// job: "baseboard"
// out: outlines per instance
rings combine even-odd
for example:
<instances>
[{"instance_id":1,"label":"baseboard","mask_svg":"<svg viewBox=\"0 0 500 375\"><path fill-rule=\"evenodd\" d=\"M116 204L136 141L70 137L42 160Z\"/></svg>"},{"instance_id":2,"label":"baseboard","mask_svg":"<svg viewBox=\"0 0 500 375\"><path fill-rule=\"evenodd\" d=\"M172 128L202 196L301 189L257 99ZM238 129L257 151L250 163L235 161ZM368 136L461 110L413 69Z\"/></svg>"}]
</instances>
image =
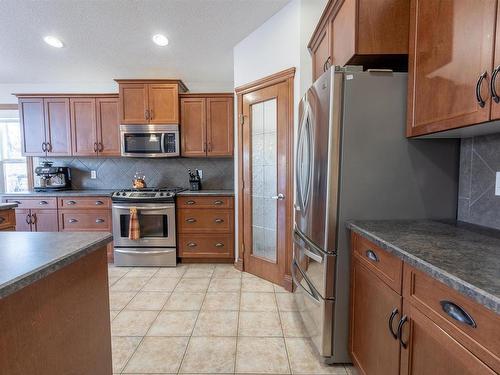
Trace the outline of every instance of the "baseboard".
<instances>
[{"instance_id":1,"label":"baseboard","mask_svg":"<svg viewBox=\"0 0 500 375\"><path fill-rule=\"evenodd\" d=\"M233 263L233 259L231 258L227 259L223 258L180 258L180 263L212 263L229 264Z\"/></svg>"},{"instance_id":2,"label":"baseboard","mask_svg":"<svg viewBox=\"0 0 500 375\"><path fill-rule=\"evenodd\" d=\"M291 275L289 275L285 274L283 278L283 283L282 285L284 289L290 292L293 292L293 281Z\"/></svg>"},{"instance_id":3,"label":"baseboard","mask_svg":"<svg viewBox=\"0 0 500 375\"><path fill-rule=\"evenodd\" d=\"M243 260L244 259L240 258L234 263L234 267L238 270L242 272L243 272L244 268Z\"/></svg>"}]
</instances>

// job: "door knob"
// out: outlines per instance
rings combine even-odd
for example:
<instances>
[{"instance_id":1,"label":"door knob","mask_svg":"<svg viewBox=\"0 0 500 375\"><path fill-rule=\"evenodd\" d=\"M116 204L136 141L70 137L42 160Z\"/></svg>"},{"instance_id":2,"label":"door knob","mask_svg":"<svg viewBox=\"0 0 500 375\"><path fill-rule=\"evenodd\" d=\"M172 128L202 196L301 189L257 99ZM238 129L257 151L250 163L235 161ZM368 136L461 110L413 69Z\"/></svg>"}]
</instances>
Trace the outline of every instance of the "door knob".
<instances>
[{"instance_id":1,"label":"door knob","mask_svg":"<svg viewBox=\"0 0 500 375\"><path fill-rule=\"evenodd\" d=\"M280 193L278 195L270 197L273 199L278 200L284 200L285 198L284 194Z\"/></svg>"}]
</instances>

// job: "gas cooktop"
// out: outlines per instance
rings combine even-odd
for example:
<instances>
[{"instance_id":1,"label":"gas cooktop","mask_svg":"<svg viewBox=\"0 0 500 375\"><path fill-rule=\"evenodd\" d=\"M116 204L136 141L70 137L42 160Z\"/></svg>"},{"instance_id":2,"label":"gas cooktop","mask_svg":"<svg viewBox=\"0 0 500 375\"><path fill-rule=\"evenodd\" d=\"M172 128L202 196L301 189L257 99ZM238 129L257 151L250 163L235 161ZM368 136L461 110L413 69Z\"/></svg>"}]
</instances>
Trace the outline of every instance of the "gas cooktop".
<instances>
[{"instance_id":1,"label":"gas cooktop","mask_svg":"<svg viewBox=\"0 0 500 375\"><path fill-rule=\"evenodd\" d=\"M139 202L143 203L145 202L172 201L173 203L176 193L186 190L185 188L175 187L173 188L155 188L133 189L125 189L113 192L111 196L113 202L121 201L134 202Z\"/></svg>"}]
</instances>

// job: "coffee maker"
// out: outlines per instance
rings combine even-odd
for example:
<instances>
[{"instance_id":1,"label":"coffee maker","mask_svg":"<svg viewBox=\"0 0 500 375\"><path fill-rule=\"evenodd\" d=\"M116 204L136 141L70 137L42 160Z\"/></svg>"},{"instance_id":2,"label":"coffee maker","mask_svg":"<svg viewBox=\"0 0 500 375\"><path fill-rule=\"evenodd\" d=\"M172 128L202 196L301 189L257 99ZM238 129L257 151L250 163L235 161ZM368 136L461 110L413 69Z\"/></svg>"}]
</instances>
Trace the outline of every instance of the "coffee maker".
<instances>
[{"instance_id":1,"label":"coffee maker","mask_svg":"<svg viewBox=\"0 0 500 375\"><path fill-rule=\"evenodd\" d=\"M59 167L53 166L53 163L48 161L44 161L41 166L35 167L35 177L34 190L37 192L58 191L71 189L71 175L69 167Z\"/></svg>"}]
</instances>

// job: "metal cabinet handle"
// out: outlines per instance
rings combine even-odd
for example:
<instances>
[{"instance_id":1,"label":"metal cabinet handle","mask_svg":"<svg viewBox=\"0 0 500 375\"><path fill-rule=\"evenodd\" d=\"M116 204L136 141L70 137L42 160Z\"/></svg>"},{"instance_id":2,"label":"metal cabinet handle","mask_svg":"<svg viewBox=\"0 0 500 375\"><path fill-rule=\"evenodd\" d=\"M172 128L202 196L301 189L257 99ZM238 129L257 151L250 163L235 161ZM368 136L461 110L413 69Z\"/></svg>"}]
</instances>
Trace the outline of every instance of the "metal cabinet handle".
<instances>
[{"instance_id":1,"label":"metal cabinet handle","mask_svg":"<svg viewBox=\"0 0 500 375\"><path fill-rule=\"evenodd\" d=\"M207 146L206 141L203 145L203 152L206 152L207 150Z\"/></svg>"},{"instance_id":2,"label":"metal cabinet handle","mask_svg":"<svg viewBox=\"0 0 500 375\"><path fill-rule=\"evenodd\" d=\"M405 315L404 315L399 322L397 329L397 336L402 347L405 349L407 348L407 343L404 342L402 338L402 331L404 324L408 322L408 317Z\"/></svg>"},{"instance_id":3,"label":"metal cabinet handle","mask_svg":"<svg viewBox=\"0 0 500 375\"><path fill-rule=\"evenodd\" d=\"M193 242L190 242L186 245L189 247L196 247L197 245L197 244Z\"/></svg>"},{"instance_id":4,"label":"metal cabinet handle","mask_svg":"<svg viewBox=\"0 0 500 375\"><path fill-rule=\"evenodd\" d=\"M224 220L219 218L218 218L214 220L215 222L215 223L219 224L224 222Z\"/></svg>"},{"instance_id":5,"label":"metal cabinet handle","mask_svg":"<svg viewBox=\"0 0 500 375\"><path fill-rule=\"evenodd\" d=\"M186 202L187 205L192 205L196 203L196 202L192 200L189 200L187 201Z\"/></svg>"},{"instance_id":6,"label":"metal cabinet handle","mask_svg":"<svg viewBox=\"0 0 500 375\"><path fill-rule=\"evenodd\" d=\"M323 71L326 72L330 66L331 57L329 56L325 62L323 66Z\"/></svg>"},{"instance_id":7,"label":"metal cabinet handle","mask_svg":"<svg viewBox=\"0 0 500 375\"><path fill-rule=\"evenodd\" d=\"M490 90L492 99L496 102L494 103L499 103L500 101L500 97L497 92L496 89L496 82L497 76L500 71L500 65L493 70L490 83Z\"/></svg>"},{"instance_id":8,"label":"metal cabinet handle","mask_svg":"<svg viewBox=\"0 0 500 375\"><path fill-rule=\"evenodd\" d=\"M487 72L486 71L480 75L477 81L476 86L476 99L480 107L482 108L484 107L486 102L485 101L482 97L481 95L481 91L482 83L487 76Z\"/></svg>"},{"instance_id":9,"label":"metal cabinet handle","mask_svg":"<svg viewBox=\"0 0 500 375\"><path fill-rule=\"evenodd\" d=\"M224 244L219 242L215 244L215 247L220 248L224 247Z\"/></svg>"},{"instance_id":10,"label":"metal cabinet handle","mask_svg":"<svg viewBox=\"0 0 500 375\"><path fill-rule=\"evenodd\" d=\"M94 142L94 144L93 151L96 152L98 151L98 146L97 142Z\"/></svg>"},{"instance_id":11,"label":"metal cabinet handle","mask_svg":"<svg viewBox=\"0 0 500 375\"><path fill-rule=\"evenodd\" d=\"M25 220L28 225L32 224L30 215L28 214L27 213L26 218Z\"/></svg>"},{"instance_id":12,"label":"metal cabinet handle","mask_svg":"<svg viewBox=\"0 0 500 375\"><path fill-rule=\"evenodd\" d=\"M374 262L379 262L379 259L375 252L372 250L370 249L366 251L366 257L370 260Z\"/></svg>"},{"instance_id":13,"label":"metal cabinet handle","mask_svg":"<svg viewBox=\"0 0 500 375\"><path fill-rule=\"evenodd\" d=\"M31 217L30 224L36 224L37 220L37 215L34 213L30 215Z\"/></svg>"},{"instance_id":14,"label":"metal cabinet handle","mask_svg":"<svg viewBox=\"0 0 500 375\"><path fill-rule=\"evenodd\" d=\"M397 340L398 338L398 334L393 331L393 321L395 317L395 316L399 314L399 312L397 308L394 308L391 313L389 318L388 321L389 330L394 339Z\"/></svg>"},{"instance_id":15,"label":"metal cabinet handle","mask_svg":"<svg viewBox=\"0 0 500 375\"><path fill-rule=\"evenodd\" d=\"M278 195L270 197L272 198L270 199L279 200L284 200L285 198L284 194L280 193Z\"/></svg>"},{"instance_id":16,"label":"metal cabinet handle","mask_svg":"<svg viewBox=\"0 0 500 375\"><path fill-rule=\"evenodd\" d=\"M208 152L211 152L212 150L211 142L208 142Z\"/></svg>"},{"instance_id":17,"label":"metal cabinet handle","mask_svg":"<svg viewBox=\"0 0 500 375\"><path fill-rule=\"evenodd\" d=\"M146 109L144 115L146 120L149 120L149 110Z\"/></svg>"},{"instance_id":18,"label":"metal cabinet handle","mask_svg":"<svg viewBox=\"0 0 500 375\"><path fill-rule=\"evenodd\" d=\"M42 142L42 146L41 144L42 150L43 152L47 152L47 144L46 142Z\"/></svg>"},{"instance_id":19,"label":"metal cabinet handle","mask_svg":"<svg viewBox=\"0 0 500 375\"><path fill-rule=\"evenodd\" d=\"M456 304L450 301L442 300L440 303L443 311L449 316L455 320L459 322L470 326L476 329L477 325L475 321L463 308Z\"/></svg>"},{"instance_id":20,"label":"metal cabinet handle","mask_svg":"<svg viewBox=\"0 0 500 375\"><path fill-rule=\"evenodd\" d=\"M102 219L99 218L95 220L95 223L100 224L100 223L104 223L105 221L106 220Z\"/></svg>"},{"instance_id":21,"label":"metal cabinet handle","mask_svg":"<svg viewBox=\"0 0 500 375\"><path fill-rule=\"evenodd\" d=\"M52 149L52 145L49 141L47 144L46 142L46 151L51 152L52 152L53 148Z\"/></svg>"},{"instance_id":22,"label":"metal cabinet handle","mask_svg":"<svg viewBox=\"0 0 500 375\"><path fill-rule=\"evenodd\" d=\"M220 200L217 200L213 202L215 206L216 205L222 205L224 202Z\"/></svg>"},{"instance_id":23,"label":"metal cabinet handle","mask_svg":"<svg viewBox=\"0 0 500 375\"><path fill-rule=\"evenodd\" d=\"M149 112L149 118L151 121L154 117L154 113L153 109L150 109Z\"/></svg>"},{"instance_id":24,"label":"metal cabinet handle","mask_svg":"<svg viewBox=\"0 0 500 375\"><path fill-rule=\"evenodd\" d=\"M104 151L104 147L102 143L100 141L98 144L98 152L102 152Z\"/></svg>"},{"instance_id":25,"label":"metal cabinet handle","mask_svg":"<svg viewBox=\"0 0 500 375\"><path fill-rule=\"evenodd\" d=\"M0 217L0 223L2 223L7 219L5 217Z\"/></svg>"},{"instance_id":26,"label":"metal cabinet handle","mask_svg":"<svg viewBox=\"0 0 500 375\"><path fill-rule=\"evenodd\" d=\"M69 219L68 222L71 223L76 223L79 221L76 219Z\"/></svg>"},{"instance_id":27,"label":"metal cabinet handle","mask_svg":"<svg viewBox=\"0 0 500 375\"><path fill-rule=\"evenodd\" d=\"M76 201L72 200L68 201L65 203L68 205L75 205L76 203Z\"/></svg>"},{"instance_id":28,"label":"metal cabinet handle","mask_svg":"<svg viewBox=\"0 0 500 375\"><path fill-rule=\"evenodd\" d=\"M187 221L185 222L194 223L197 221L195 218L189 218L185 220Z\"/></svg>"},{"instance_id":29,"label":"metal cabinet handle","mask_svg":"<svg viewBox=\"0 0 500 375\"><path fill-rule=\"evenodd\" d=\"M49 203L46 201L41 201L40 200L39 205L46 205Z\"/></svg>"},{"instance_id":30,"label":"metal cabinet handle","mask_svg":"<svg viewBox=\"0 0 500 375\"><path fill-rule=\"evenodd\" d=\"M95 205L102 205L105 203L103 202L99 200L98 199L95 203Z\"/></svg>"}]
</instances>

